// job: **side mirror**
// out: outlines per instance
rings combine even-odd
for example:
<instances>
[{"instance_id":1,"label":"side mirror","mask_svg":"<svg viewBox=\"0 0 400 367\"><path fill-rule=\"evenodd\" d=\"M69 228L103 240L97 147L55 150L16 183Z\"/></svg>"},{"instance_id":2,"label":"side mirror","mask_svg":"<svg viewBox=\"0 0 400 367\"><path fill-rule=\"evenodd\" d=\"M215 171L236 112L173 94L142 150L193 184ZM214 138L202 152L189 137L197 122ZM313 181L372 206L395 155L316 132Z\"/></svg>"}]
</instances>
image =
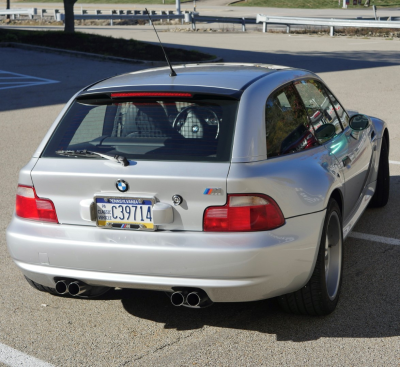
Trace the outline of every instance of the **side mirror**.
<instances>
[{"instance_id":1,"label":"side mirror","mask_svg":"<svg viewBox=\"0 0 400 367\"><path fill-rule=\"evenodd\" d=\"M325 125L321 125L315 132L315 137L322 143L330 139L336 135L336 129L334 125L332 124L323 124Z\"/></svg>"},{"instance_id":2,"label":"side mirror","mask_svg":"<svg viewBox=\"0 0 400 367\"><path fill-rule=\"evenodd\" d=\"M368 116L360 114L358 114L353 116L352 116L349 121L349 124L352 130L354 130L359 131L364 130L369 127L370 123L370 120Z\"/></svg>"}]
</instances>

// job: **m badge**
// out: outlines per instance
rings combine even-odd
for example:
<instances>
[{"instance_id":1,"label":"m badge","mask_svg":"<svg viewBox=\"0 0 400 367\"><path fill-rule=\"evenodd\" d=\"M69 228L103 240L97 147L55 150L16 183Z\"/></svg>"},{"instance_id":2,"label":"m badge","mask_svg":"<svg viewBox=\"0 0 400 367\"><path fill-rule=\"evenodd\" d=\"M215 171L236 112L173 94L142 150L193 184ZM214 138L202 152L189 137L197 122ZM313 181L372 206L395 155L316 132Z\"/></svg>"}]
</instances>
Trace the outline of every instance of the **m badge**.
<instances>
[{"instance_id":1,"label":"m badge","mask_svg":"<svg viewBox=\"0 0 400 367\"><path fill-rule=\"evenodd\" d=\"M220 188L206 188L204 192L202 193L205 195L222 195L222 189Z\"/></svg>"}]
</instances>

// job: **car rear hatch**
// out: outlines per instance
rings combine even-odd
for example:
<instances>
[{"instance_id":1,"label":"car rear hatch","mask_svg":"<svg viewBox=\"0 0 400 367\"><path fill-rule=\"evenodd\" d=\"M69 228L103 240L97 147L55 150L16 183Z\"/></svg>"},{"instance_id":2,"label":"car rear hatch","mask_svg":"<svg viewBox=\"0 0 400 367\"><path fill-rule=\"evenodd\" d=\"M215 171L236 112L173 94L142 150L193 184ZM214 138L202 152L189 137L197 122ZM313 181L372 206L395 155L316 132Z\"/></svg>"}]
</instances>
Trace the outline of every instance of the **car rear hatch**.
<instances>
[{"instance_id":1,"label":"car rear hatch","mask_svg":"<svg viewBox=\"0 0 400 367\"><path fill-rule=\"evenodd\" d=\"M229 168L238 101L226 97L211 95L194 95L190 93L104 93L79 98L73 103L54 132L32 172L32 180L38 197L49 199L54 203L59 223L75 225L99 226L120 229L153 230L203 230L203 212L210 205L224 205L226 201L226 182ZM112 157L124 157L130 164L125 166Z\"/></svg>"}]
</instances>

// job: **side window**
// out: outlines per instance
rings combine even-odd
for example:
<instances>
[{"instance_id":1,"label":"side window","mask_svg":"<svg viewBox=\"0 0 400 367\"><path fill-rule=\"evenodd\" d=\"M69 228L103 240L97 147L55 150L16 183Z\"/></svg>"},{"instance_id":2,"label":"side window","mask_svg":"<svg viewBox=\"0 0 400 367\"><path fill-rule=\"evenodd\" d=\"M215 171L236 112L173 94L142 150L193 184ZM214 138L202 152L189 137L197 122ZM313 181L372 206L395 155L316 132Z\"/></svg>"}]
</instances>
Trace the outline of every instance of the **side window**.
<instances>
[{"instance_id":1,"label":"side window","mask_svg":"<svg viewBox=\"0 0 400 367\"><path fill-rule=\"evenodd\" d=\"M266 103L266 111L265 115L266 121L266 131L267 153L267 157L274 157L296 152L307 149L318 144L314 136L314 131L310 123L300 98L293 85L288 85L274 92L268 99Z\"/></svg>"},{"instance_id":2,"label":"side window","mask_svg":"<svg viewBox=\"0 0 400 367\"><path fill-rule=\"evenodd\" d=\"M330 100L324 86L319 81L313 80L303 80L294 83L294 84L302 99L305 106L312 125L316 131L322 126L328 124L332 124L335 128L336 134L342 133L342 127L336 113L335 109Z\"/></svg>"},{"instance_id":3,"label":"side window","mask_svg":"<svg viewBox=\"0 0 400 367\"><path fill-rule=\"evenodd\" d=\"M329 93L329 96L333 104L337 114L338 115L344 129L348 127L349 123L349 117L345 110L343 108L332 93Z\"/></svg>"}]
</instances>

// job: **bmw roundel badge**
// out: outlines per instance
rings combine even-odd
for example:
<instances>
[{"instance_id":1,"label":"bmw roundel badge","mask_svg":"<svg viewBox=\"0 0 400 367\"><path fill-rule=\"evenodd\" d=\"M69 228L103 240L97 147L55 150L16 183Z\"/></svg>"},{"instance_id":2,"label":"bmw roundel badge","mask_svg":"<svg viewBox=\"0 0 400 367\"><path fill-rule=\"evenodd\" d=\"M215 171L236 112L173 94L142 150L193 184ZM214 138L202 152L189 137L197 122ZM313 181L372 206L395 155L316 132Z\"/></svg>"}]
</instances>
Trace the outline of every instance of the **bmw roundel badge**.
<instances>
[{"instance_id":1,"label":"bmw roundel badge","mask_svg":"<svg viewBox=\"0 0 400 367\"><path fill-rule=\"evenodd\" d=\"M119 179L116 182L116 188L121 192L125 192L129 190L129 186L127 182L123 180Z\"/></svg>"}]
</instances>

